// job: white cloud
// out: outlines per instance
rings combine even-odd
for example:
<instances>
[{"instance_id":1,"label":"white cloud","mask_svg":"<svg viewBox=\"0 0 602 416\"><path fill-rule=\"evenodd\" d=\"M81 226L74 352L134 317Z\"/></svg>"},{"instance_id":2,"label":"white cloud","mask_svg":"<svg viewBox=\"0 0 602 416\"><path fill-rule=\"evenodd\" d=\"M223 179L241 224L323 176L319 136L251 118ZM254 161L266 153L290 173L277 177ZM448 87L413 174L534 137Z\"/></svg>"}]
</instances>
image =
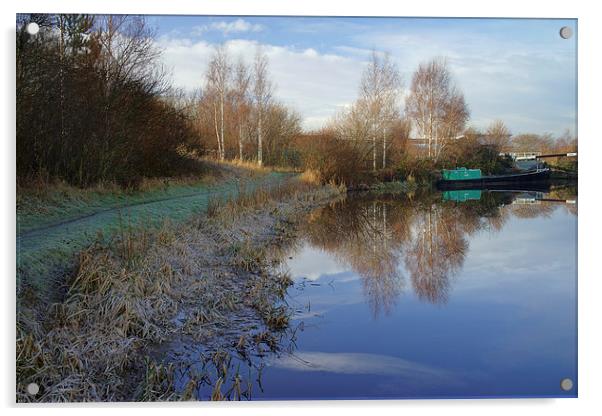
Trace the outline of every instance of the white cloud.
<instances>
[{"instance_id":1,"label":"white cloud","mask_svg":"<svg viewBox=\"0 0 602 416\"><path fill-rule=\"evenodd\" d=\"M283 102L299 111L303 118L305 128L318 128L324 125L335 113L355 100L362 70L374 46L381 51L388 51L402 73L407 88L411 81L412 74L420 62L439 56L446 56L459 87L464 91L471 113L470 125L482 129L495 119L504 120L514 134L526 132L560 134L568 128L574 131L576 120L574 75L574 61L569 43L540 44L535 41L516 42L516 37L502 37L466 30L406 29L401 34L399 29L390 27L370 30L354 30L352 35L329 45L330 54L317 47L278 46L268 43L262 45L270 61L270 71L277 86L276 96ZM173 68L175 85L190 90L202 86L204 72L214 45L205 40L182 39L173 34L158 40L165 50L164 59L166 65ZM241 19L231 21L212 22L196 28L201 31L215 30L227 34L259 31L263 27ZM258 41L243 39L231 39L225 44L235 60L241 54L250 64ZM331 33L334 27L327 22L318 22L315 33ZM328 43L328 35L324 34L324 42ZM295 27L287 27L288 31L294 32Z\"/></svg>"},{"instance_id":2,"label":"white cloud","mask_svg":"<svg viewBox=\"0 0 602 416\"><path fill-rule=\"evenodd\" d=\"M226 22L227 21L214 22L210 24L201 26L197 26L193 28L193 35L200 35L208 31L219 31L226 35L232 33L255 32L263 31L264 27L259 24L253 24L240 18L234 21Z\"/></svg>"},{"instance_id":3,"label":"white cloud","mask_svg":"<svg viewBox=\"0 0 602 416\"><path fill-rule=\"evenodd\" d=\"M366 54L370 45L378 45L379 49L390 52L405 77L406 87L410 84L412 74L419 63L437 57L446 57L460 89L464 92L471 111L470 124L482 128L495 119L504 120L513 133L533 132L538 133L551 132L559 135L567 128L574 130L575 125L574 108L574 60L568 43L559 42L554 46L538 44L534 41L516 42L515 37L501 38L482 33L460 30L439 31L431 29L400 34L390 31L376 31L360 33L353 38L354 46L339 46L339 50L361 56Z\"/></svg>"},{"instance_id":4,"label":"white cloud","mask_svg":"<svg viewBox=\"0 0 602 416\"><path fill-rule=\"evenodd\" d=\"M264 44L261 45L269 60L269 70L276 85L276 97L299 112L303 118L305 128L319 128L332 116L343 107L355 100L363 61L334 54L323 54L314 49L302 49ZM203 40L196 41L168 36L164 36L158 39L158 44L163 50L162 57L165 65L172 69L174 85L189 91L202 87L207 64L216 46ZM235 39L224 43L233 60L241 57L251 65L258 42L251 40Z\"/></svg>"}]
</instances>

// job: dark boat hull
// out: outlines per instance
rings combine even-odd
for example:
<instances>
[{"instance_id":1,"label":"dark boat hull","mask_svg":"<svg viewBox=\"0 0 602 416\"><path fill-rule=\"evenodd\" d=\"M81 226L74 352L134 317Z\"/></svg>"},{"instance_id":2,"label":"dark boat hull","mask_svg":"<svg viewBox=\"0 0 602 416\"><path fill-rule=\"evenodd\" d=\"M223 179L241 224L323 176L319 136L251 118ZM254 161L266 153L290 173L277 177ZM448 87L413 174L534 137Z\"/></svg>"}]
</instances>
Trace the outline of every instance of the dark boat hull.
<instances>
[{"instance_id":1,"label":"dark boat hull","mask_svg":"<svg viewBox=\"0 0 602 416\"><path fill-rule=\"evenodd\" d=\"M460 180L438 180L437 187L442 190L467 189L502 189L506 187L509 189L522 189L529 190L541 188L543 183L544 184L550 180L550 169L544 169L546 170L532 171L514 174L504 175L487 176L476 179Z\"/></svg>"}]
</instances>

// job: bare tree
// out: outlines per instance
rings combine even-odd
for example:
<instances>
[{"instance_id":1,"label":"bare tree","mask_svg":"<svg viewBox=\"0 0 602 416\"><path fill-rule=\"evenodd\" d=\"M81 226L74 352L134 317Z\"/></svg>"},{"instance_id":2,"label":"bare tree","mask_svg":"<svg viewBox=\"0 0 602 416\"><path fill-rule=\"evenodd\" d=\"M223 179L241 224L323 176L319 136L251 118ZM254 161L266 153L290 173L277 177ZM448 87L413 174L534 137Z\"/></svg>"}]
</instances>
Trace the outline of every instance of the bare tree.
<instances>
[{"instance_id":1,"label":"bare tree","mask_svg":"<svg viewBox=\"0 0 602 416\"><path fill-rule=\"evenodd\" d=\"M298 113L275 100L274 99L264 111L264 115L262 123L262 163L265 164L287 166L291 166L294 161L289 158L294 153L293 146L294 138L302 132L301 125L301 118Z\"/></svg>"},{"instance_id":2,"label":"bare tree","mask_svg":"<svg viewBox=\"0 0 602 416\"><path fill-rule=\"evenodd\" d=\"M155 31L147 25L146 20L142 16L111 15L101 18L99 23L96 36L103 49L103 65L102 70L109 79L116 80L126 79L130 81L139 82L150 79L157 74L157 67L155 63L160 56L161 52L157 47L154 39Z\"/></svg>"},{"instance_id":3,"label":"bare tree","mask_svg":"<svg viewBox=\"0 0 602 416\"><path fill-rule=\"evenodd\" d=\"M64 146L65 140L65 91L64 84L65 52L65 15L60 13L57 17L57 25L60 33L59 40L59 84L60 96L59 100L60 116L60 140L61 146Z\"/></svg>"},{"instance_id":4,"label":"bare tree","mask_svg":"<svg viewBox=\"0 0 602 416\"><path fill-rule=\"evenodd\" d=\"M511 135L510 131L506 126L501 120L495 120L489 125L483 138L483 144L493 147L498 151L502 151L508 149L510 145L510 139Z\"/></svg>"},{"instance_id":5,"label":"bare tree","mask_svg":"<svg viewBox=\"0 0 602 416\"><path fill-rule=\"evenodd\" d=\"M553 145L554 141L552 136L549 134L537 135L539 134L520 134L512 137L511 145L514 151L521 152L530 152L534 151L545 152L549 150Z\"/></svg>"},{"instance_id":6,"label":"bare tree","mask_svg":"<svg viewBox=\"0 0 602 416\"><path fill-rule=\"evenodd\" d=\"M234 101L234 109L235 109L238 127L239 160L243 160L243 146L245 125L249 110L250 104L249 92L251 81L251 75L242 58L239 58L235 69L233 93Z\"/></svg>"},{"instance_id":7,"label":"bare tree","mask_svg":"<svg viewBox=\"0 0 602 416\"><path fill-rule=\"evenodd\" d=\"M435 138L435 159L438 159L447 146L455 141L458 136L462 133L465 128L466 122L469 117L469 111L463 95L456 87L451 87L448 100L444 107L443 117L440 129Z\"/></svg>"},{"instance_id":8,"label":"bare tree","mask_svg":"<svg viewBox=\"0 0 602 416\"><path fill-rule=\"evenodd\" d=\"M399 114L399 99L402 84L400 73L388 54L381 57L373 50L371 60L362 75L360 86L360 98L357 103L362 109L366 118L372 144L373 170L377 169L377 137L382 137L382 151L383 169L386 165L387 130L391 130L391 123Z\"/></svg>"},{"instance_id":9,"label":"bare tree","mask_svg":"<svg viewBox=\"0 0 602 416\"><path fill-rule=\"evenodd\" d=\"M428 157L438 157L447 139L453 138L455 134L463 130L470 114L462 93L454 86L446 60L438 58L421 64L413 76L409 96L406 102L406 113L413 121L418 134L422 138L428 140ZM440 147L438 141L443 141Z\"/></svg>"},{"instance_id":10,"label":"bare tree","mask_svg":"<svg viewBox=\"0 0 602 416\"><path fill-rule=\"evenodd\" d=\"M268 61L267 57L259 45L255 55L253 71L253 97L255 106L257 142L257 161L260 166L263 162L263 126L266 109L267 109L272 98L273 86L271 82L268 78Z\"/></svg>"},{"instance_id":11,"label":"bare tree","mask_svg":"<svg viewBox=\"0 0 602 416\"><path fill-rule=\"evenodd\" d=\"M224 103L231 77L232 69L227 52L224 46L220 45L216 50L209 64L207 74L207 87L215 97L214 106L214 115L215 127L218 144L218 156L223 161L225 157L224 132ZM218 120L218 112L219 114L219 123Z\"/></svg>"},{"instance_id":12,"label":"bare tree","mask_svg":"<svg viewBox=\"0 0 602 416\"><path fill-rule=\"evenodd\" d=\"M116 131L123 131L125 122L125 115L134 110L130 106L121 105L129 99L128 94L124 92L123 87L125 83L135 84L141 86L147 94L160 95L166 92L169 87L166 81L163 70L157 63L161 53L154 40L155 31L147 25L146 21L143 16L109 15L100 18L96 30L92 35L93 41L93 49L98 49L97 69L104 78L104 106L101 117L104 123L103 146L100 150L102 176L106 176L111 168L112 161L116 156ZM121 156L126 160L129 156ZM132 148L131 153L137 150Z\"/></svg>"}]
</instances>

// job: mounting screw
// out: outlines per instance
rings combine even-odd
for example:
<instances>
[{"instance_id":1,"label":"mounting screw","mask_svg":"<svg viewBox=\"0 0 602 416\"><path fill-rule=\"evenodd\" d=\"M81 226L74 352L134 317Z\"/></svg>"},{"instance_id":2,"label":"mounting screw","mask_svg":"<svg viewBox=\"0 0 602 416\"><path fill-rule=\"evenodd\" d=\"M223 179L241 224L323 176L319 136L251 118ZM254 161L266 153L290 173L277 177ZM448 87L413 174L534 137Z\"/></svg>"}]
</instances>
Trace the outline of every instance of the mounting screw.
<instances>
[{"instance_id":1,"label":"mounting screw","mask_svg":"<svg viewBox=\"0 0 602 416\"><path fill-rule=\"evenodd\" d=\"M31 395L37 395L40 389L38 384L36 383L31 383L27 385L27 392Z\"/></svg>"},{"instance_id":2,"label":"mounting screw","mask_svg":"<svg viewBox=\"0 0 602 416\"><path fill-rule=\"evenodd\" d=\"M569 39L572 35L572 28L568 26L565 26L561 28L559 33L562 38L565 39Z\"/></svg>"},{"instance_id":3,"label":"mounting screw","mask_svg":"<svg viewBox=\"0 0 602 416\"><path fill-rule=\"evenodd\" d=\"M39 32L39 28L40 29L38 24L34 22L30 22L26 27L27 32L31 35L35 35Z\"/></svg>"},{"instance_id":4,"label":"mounting screw","mask_svg":"<svg viewBox=\"0 0 602 416\"><path fill-rule=\"evenodd\" d=\"M560 386L563 391L569 391L573 389L573 381L569 378L565 378L561 380L561 382Z\"/></svg>"}]
</instances>

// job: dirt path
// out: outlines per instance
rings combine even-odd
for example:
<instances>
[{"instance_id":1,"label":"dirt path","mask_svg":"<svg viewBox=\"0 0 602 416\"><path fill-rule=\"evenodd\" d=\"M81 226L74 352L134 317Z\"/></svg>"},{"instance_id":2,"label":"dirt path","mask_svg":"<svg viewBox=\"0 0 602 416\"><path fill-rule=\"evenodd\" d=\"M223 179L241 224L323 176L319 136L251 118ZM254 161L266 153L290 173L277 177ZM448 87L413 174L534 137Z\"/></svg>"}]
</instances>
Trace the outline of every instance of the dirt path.
<instances>
[{"instance_id":1,"label":"dirt path","mask_svg":"<svg viewBox=\"0 0 602 416\"><path fill-rule=\"evenodd\" d=\"M176 223L189 218L192 214L205 212L209 201L213 198L229 198L236 194L241 185L248 190L261 186L272 186L283 180L286 174L270 173L253 178L233 179L211 186L199 185L198 191L176 196L132 203L118 207L102 208L90 213L26 231L17 236L17 263L18 291L25 284L47 295L49 290L64 280L64 272L74 263L76 253L98 240L105 242L115 234L130 227L159 227L166 219Z\"/></svg>"}]
</instances>

